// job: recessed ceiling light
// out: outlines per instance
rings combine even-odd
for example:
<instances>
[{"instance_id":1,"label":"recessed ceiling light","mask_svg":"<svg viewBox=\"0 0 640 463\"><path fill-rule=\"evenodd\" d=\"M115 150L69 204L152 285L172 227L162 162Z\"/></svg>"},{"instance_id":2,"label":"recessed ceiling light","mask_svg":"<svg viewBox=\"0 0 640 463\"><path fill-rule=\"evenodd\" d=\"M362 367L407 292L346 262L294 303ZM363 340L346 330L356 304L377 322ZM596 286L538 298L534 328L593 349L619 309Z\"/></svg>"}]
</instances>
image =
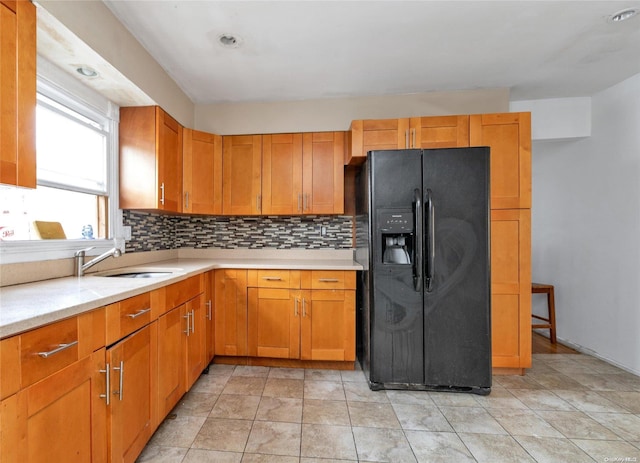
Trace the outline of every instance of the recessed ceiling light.
<instances>
[{"instance_id":1,"label":"recessed ceiling light","mask_svg":"<svg viewBox=\"0 0 640 463\"><path fill-rule=\"evenodd\" d=\"M242 43L242 39L238 36L233 34L228 34L224 33L226 34L221 34L218 38L219 43L226 48L236 48L240 47Z\"/></svg>"},{"instance_id":2,"label":"recessed ceiling light","mask_svg":"<svg viewBox=\"0 0 640 463\"><path fill-rule=\"evenodd\" d=\"M625 9L613 14L609 17L609 21L612 22L621 22L629 19L637 15L638 14L638 10L633 8L627 8L629 9Z\"/></svg>"},{"instance_id":3,"label":"recessed ceiling light","mask_svg":"<svg viewBox=\"0 0 640 463\"><path fill-rule=\"evenodd\" d=\"M94 77L98 76L98 72L91 68L92 67L84 66L79 66L76 70L78 73L85 77Z\"/></svg>"}]
</instances>

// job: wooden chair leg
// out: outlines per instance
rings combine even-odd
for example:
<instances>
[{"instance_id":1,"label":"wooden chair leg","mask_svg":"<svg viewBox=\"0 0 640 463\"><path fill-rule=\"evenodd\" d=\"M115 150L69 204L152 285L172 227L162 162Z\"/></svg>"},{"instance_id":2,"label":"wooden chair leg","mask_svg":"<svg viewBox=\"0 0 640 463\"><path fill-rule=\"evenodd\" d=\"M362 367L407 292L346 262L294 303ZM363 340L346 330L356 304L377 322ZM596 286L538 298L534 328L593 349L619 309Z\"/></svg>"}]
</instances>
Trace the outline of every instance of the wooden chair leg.
<instances>
[{"instance_id":1,"label":"wooden chair leg","mask_svg":"<svg viewBox=\"0 0 640 463\"><path fill-rule=\"evenodd\" d=\"M548 308L549 313L550 333L550 339L551 343L555 344L557 342L556 337L556 330L555 309L555 305L554 288L552 287L547 294Z\"/></svg>"}]
</instances>

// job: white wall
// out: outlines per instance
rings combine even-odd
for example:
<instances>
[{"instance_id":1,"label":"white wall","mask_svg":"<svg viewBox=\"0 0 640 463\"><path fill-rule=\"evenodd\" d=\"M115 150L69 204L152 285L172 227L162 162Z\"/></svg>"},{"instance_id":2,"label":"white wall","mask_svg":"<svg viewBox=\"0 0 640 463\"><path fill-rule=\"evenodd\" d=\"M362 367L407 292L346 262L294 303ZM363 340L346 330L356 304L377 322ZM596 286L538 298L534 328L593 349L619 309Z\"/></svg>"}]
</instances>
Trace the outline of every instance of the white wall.
<instances>
[{"instance_id":1,"label":"white wall","mask_svg":"<svg viewBox=\"0 0 640 463\"><path fill-rule=\"evenodd\" d=\"M224 135L235 134L329 131L348 130L352 120L365 119L386 119L419 116L505 112L509 110L509 88L485 89L378 96L372 96L332 99L276 102L195 105L195 129Z\"/></svg>"},{"instance_id":2,"label":"white wall","mask_svg":"<svg viewBox=\"0 0 640 463\"><path fill-rule=\"evenodd\" d=\"M101 1L78 1L38 0L37 3L117 70L185 126L192 127L194 123L194 105L183 91Z\"/></svg>"},{"instance_id":3,"label":"white wall","mask_svg":"<svg viewBox=\"0 0 640 463\"><path fill-rule=\"evenodd\" d=\"M592 137L571 141L533 142L532 280L555 284L558 332L560 338L581 347L640 375L640 74L592 96ZM537 312L541 304L535 303Z\"/></svg>"}]
</instances>

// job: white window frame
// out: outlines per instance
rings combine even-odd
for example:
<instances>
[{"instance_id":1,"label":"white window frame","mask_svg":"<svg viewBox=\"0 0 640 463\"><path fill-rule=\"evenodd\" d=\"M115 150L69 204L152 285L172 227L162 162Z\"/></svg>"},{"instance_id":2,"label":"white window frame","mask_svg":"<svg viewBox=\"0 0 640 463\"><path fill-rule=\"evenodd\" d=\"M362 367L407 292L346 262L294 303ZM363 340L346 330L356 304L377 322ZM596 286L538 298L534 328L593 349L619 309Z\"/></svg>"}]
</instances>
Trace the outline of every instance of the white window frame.
<instances>
[{"instance_id":1,"label":"white window frame","mask_svg":"<svg viewBox=\"0 0 640 463\"><path fill-rule=\"evenodd\" d=\"M77 250L94 246L86 255L98 255L116 246L124 253L123 224L122 212L119 208L118 179L118 139L119 107L100 94L80 82L38 55L37 67L38 71L38 90L78 112L89 117L93 115L108 119L109 138L107 158L108 183L107 187L109 196L108 205L109 222L108 236L114 238L89 240L78 239L58 240L0 241L0 263L3 264L71 258Z\"/></svg>"}]
</instances>

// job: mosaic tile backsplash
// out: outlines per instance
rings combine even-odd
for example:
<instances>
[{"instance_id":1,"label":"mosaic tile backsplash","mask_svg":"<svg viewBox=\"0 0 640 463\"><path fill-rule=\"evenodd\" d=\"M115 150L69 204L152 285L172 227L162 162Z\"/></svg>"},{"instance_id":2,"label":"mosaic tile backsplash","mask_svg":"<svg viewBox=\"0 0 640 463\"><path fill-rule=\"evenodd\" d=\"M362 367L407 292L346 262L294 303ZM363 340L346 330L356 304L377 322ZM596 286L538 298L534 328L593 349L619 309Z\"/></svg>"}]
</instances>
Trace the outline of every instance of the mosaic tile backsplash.
<instances>
[{"instance_id":1,"label":"mosaic tile backsplash","mask_svg":"<svg viewBox=\"0 0 640 463\"><path fill-rule=\"evenodd\" d=\"M132 239L126 242L126 252L152 251L183 248L208 248L229 249L246 248L253 249L268 248L289 249L293 248L316 249L324 248L337 249L352 249L352 216L262 216L258 217L184 216L175 216L123 210L124 226L132 226ZM326 227L326 235L321 235L321 227Z\"/></svg>"}]
</instances>

